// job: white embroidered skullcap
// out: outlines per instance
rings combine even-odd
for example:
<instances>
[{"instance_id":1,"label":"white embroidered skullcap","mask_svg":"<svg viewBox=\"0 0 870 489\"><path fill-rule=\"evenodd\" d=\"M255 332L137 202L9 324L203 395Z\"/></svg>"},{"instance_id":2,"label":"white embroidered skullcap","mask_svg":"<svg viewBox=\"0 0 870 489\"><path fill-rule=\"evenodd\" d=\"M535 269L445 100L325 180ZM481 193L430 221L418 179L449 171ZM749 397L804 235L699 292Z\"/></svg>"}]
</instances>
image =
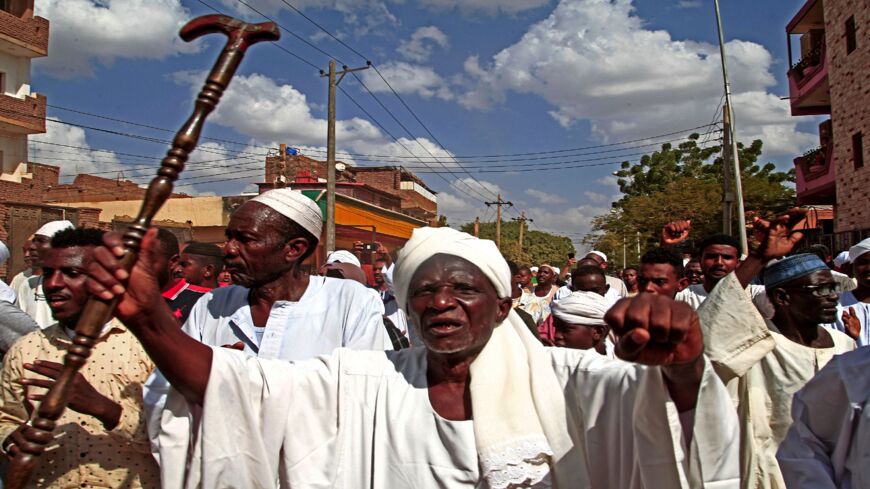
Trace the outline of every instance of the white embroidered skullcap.
<instances>
[{"instance_id":1,"label":"white embroidered skullcap","mask_svg":"<svg viewBox=\"0 0 870 489\"><path fill-rule=\"evenodd\" d=\"M361 268L361 264L358 258L349 251L345 250L336 250L329 254L326 260L326 264L339 263L345 263L354 265Z\"/></svg>"},{"instance_id":2,"label":"white embroidered skullcap","mask_svg":"<svg viewBox=\"0 0 870 489\"><path fill-rule=\"evenodd\" d=\"M0 241L0 266L1 266L7 261L10 256L10 252L8 248L3 241Z\"/></svg>"},{"instance_id":3,"label":"white embroidered skullcap","mask_svg":"<svg viewBox=\"0 0 870 489\"><path fill-rule=\"evenodd\" d=\"M870 237L860 242L850 248L849 253L849 262L854 263L857 258L870 251Z\"/></svg>"},{"instance_id":4,"label":"white embroidered skullcap","mask_svg":"<svg viewBox=\"0 0 870 489\"><path fill-rule=\"evenodd\" d=\"M596 250L592 250L587 253L587 257L589 254L593 254L600 257L604 262L607 262L607 256L602 252Z\"/></svg>"},{"instance_id":5,"label":"white embroidered skullcap","mask_svg":"<svg viewBox=\"0 0 870 489\"><path fill-rule=\"evenodd\" d=\"M284 188L270 190L259 195L250 200L267 206L284 216L295 222L319 240L321 235L323 222L321 210L314 201L298 191Z\"/></svg>"},{"instance_id":6,"label":"white embroidered skullcap","mask_svg":"<svg viewBox=\"0 0 870 489\"><path fill-rule=\"evenodd\" d=\"M556 275L560 275L561 273L561 269L558 267L554 266L550 266L550 267Z\"/></svg>"},{"instance_id":7,"label":"white embroidered skullcap","mask_svg":"<svg viewBox=\"0 0 870 489\"><path fill-rule=\"evenodd\" d=\"M33 235L40 235L44 236L51 237L59 231L75 227L70 221L66 220L59 220L55 221L52 221L45 224L36 231Z\"/></svg>"}]
</instances>

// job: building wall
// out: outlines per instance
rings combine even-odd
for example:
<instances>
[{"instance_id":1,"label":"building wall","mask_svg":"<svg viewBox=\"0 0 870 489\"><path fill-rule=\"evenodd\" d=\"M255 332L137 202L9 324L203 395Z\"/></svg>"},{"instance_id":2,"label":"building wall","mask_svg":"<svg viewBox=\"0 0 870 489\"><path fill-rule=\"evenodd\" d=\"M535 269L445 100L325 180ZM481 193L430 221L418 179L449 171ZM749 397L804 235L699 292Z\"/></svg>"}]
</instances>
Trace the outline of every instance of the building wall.
<instances>
[{"instance_id":1,"label":"building wall","mask_svg":"<svg viewBox=\"0 0 870 489\"><path fill-rule=\"evenodd\" d=\"M2 88L2 93L11 96L16 96L20 98L30 94L30 76L31 62L30 58L17 56L0 50L0 71L3 75L4 86Z\"/></svg>"},{"instance_id":2,"label":"building wall","mask_svg":"<svg viewBox=\"0 0 870 489\"><path fill-rule=\"evenodd\" d=\"M837 167L837 204L836 233L870 231L870 115L870 32L870 13L865 0L824 0L827 53L830 66L829 73L834 145L833 157ZM846 20L853 15L857 29L857 48L848 55L846 49L845 30ZM852 135L859 132L863 134L863 152L864 168L855 170L852 147Z\"/></svg>"},{"instance_id":3,"label":"building wall","mask_svg":"<svg viewBox=\"0 0 870 489\"><path fill-rule=\"evenodd\" d=\"M28 159L28 143L27 136L23 134L18 134L6 131L0 131L0 155L2 155L2 160L0 160L0 174L10 174L11 178L19 179L22 172L26 173L26 165L22 165Z\"/></svg>"}]
</instances>

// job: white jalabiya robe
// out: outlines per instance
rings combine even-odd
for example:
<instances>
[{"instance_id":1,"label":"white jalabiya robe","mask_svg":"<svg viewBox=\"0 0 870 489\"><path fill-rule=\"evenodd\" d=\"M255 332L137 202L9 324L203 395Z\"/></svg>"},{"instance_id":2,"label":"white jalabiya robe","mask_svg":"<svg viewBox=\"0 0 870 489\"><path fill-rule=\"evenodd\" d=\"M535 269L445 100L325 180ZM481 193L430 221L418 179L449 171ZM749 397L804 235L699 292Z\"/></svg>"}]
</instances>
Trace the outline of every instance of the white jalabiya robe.
<instances>
[{"instance_id":1,"label":"white jalabiya robe","mask_svg":"<svg viewBox=\"0 0 870 489\"><path fill-rule=\"evenodd\" d=\"M48 303L42 287L43 279L43 275L32 275L15 282L17 287L14 289L17 295L18 305L21 310L29 314L40 327L44 329L56 323Z\"/></svg>"},{"instance_id":2,"label":"white jalabiya robe","mask_svg":"<svg viewBox=\"0 0 870 489\"><path fill-rule=\"evenodd\" d=\"M764 320L734 275L730 274L720 281L698 311L704 335L705 351L718 374L727 385L737 409L741 425L741 472L743 488L785 488L775 454L792 421L790 411L793 394L806 384L834 355L855 349L855 342L839 331L829 331L835 345L830 348L810 348L792 341L775 331L773 324Z\"/></svg>"},{"instance_id":3,"label":"white jalabiya robe","mask_svg":"<svg viewBox=\"0 0 870 489\"><path fill-rule=\"evenodd\" d=\"M784 478L789 488L838 489L856 489L870 487L870 409L870 349L862 348L855 351L836 357L795 395L792 410L794 422L777 454Z\"/></svg>"},{"instance_id":4,"label":"white jalabiya robe","mask_svg":"<svg viewBox=\"0 0 870 489\"><path fill-rule=\"evenodd\" d=\"M384 326L382 317L384 308L380 298L369 289L353 281L311 275L308 288L298 302L278 301L272 307L265 329L258 334L252 319L248 297L249 289L238 286L221 287L205 294L194 306L183 328L186 333L199 341L212 346L231 345L241 341L246 354L269 359L302 360L329 353L340 347L364 350L384 350L393 348ZM178 449L178 443L162 444L158 437L161 430L187 432L185 421L163 412L170 386L164 377L157 371L144 385L144 398L148 429L153 451L158 460L177 455L169 450ZM161 427L165 422L172 425Z\"/></svg>"},{"instance_id":5,"label":"white jalabiya robe","mask_svg":"<svg viewBox=\"0 0 870 489\"><path fill-rule=\"evenodd\" d=\"M332 355L297 363L261 360L220 348L216 350L185 488L266 487L304 488L482 488L472 421L447 421L435 413L428 398L425 349L421 347L392 352L367 352L338 349ZM725 389L707 364L695 412L694 430L689 449L685 450L677 411L670 401L659 370L615 360L582 350L547 349L567 402L567 424L574 447L559 463L579 465L577 480L556 481L555 488L736 488L738 484L737 421ZM167 407L182 415L188 404L173 390ZM183 472L184 459L163 460ZM163 483L166 489L180 487Z\"/></svg>"},{"instance_id":6,"label":"white jalabiya robe","mask_svg":"<svg viewBox=\"0 0 870 489\"><path fill-rule=\"evenodd\" d=\"M753 303L763 318L768 319L772 318L774 313L774 309L766 294L766 290L763 285L749 284L745 290L750 296ZM696 310L700 307L712 292L708 293L702 284L692 284L685 289L677 293L675 300L686 302Z\"/></svg>"},{"instance_id":7,"label":"white jalabiya robe","mask_svg":"<svg viewBox=\"0 0 870 489\"><path fill-rule=\"evenodd\" d=\"M857 343L859 347L870 346L870 303L858 301L853 292L849 291L841 294L839 299L838 308L836 319L832 326L839 331L845 332L845 326L842 320L842 315L844 311L854 310L855 314L861 325L860 334Z\"/></svg>"}]
</instances>

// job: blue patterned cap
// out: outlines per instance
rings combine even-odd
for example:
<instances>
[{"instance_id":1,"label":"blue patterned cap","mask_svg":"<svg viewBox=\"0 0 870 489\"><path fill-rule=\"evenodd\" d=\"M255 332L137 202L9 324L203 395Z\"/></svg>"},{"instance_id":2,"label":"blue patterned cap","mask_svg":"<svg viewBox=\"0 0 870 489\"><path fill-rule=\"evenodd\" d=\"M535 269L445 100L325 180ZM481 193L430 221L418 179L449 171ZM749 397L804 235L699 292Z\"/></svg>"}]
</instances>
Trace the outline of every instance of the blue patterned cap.
<instances>
[{"instance_id":1,"label":"blue patterned cap","mask_svg":"<svg viewBox=\"0 0 870 489\"><path fill-rule=\"evenodd\" d=\"M771 289L779 286L783 284L821 270L829 270L826 264L814 254L805 253L791 256L778 261L767 267L764 271L764 284L767 289Z\"/></svg>"}]
</instances>

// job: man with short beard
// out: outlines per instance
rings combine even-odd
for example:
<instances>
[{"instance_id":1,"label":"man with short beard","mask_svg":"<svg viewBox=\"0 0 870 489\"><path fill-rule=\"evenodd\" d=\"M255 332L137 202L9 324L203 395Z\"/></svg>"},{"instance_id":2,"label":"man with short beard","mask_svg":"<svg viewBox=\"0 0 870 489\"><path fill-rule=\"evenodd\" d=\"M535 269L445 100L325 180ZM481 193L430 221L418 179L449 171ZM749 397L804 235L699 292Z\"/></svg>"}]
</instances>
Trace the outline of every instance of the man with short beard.
<instances>
[{"instance_id":1,"label":"man with short beard","mask_svg":"<svg viewBox=\"0 0 870 489\"><path fill-rule=\"evenodd\" d=\"M28 250L32 266L32 272L29 277L23 278L24 272L20 273L13 279L14 289L17 295L18 304L19 308L30 315L40 327L45 328L54 323L51 310L46 302L42 282L42 262L44 255L50 247L51 237L57 232L74 227L70 221L64 220L47 222L37 230L31 238ZM23 277L19 281L18 277Z\"/></svg>"},{"instance_id":2,"label":"man with short beard","mask_svg":"<svg viewBox=\"0 0 870 489\"><path fill-rule=\"evenodd\" d=\"M139 342L121 322L113 319L106 324L86 364L72 379L68 407L57 421L53 442L48 445L42 462L38 464L29 487L47 488L96 487L154 488L160 485L158 466L151 455L143 418L142 385L154 367ZM89 297L86 287L86 270L92 261L94 248L102 243L103 232L96 229L68 228L53 234L49 248L39 252L43 289L56 322L48 327L28 334L16 342L6 355L0 379L0 438L4 452L11 457L19 457L32 429L28 422L43 400L46 392L59 379L63 360L75 335L74 329Z\"/></svg>"}]
</instances>

